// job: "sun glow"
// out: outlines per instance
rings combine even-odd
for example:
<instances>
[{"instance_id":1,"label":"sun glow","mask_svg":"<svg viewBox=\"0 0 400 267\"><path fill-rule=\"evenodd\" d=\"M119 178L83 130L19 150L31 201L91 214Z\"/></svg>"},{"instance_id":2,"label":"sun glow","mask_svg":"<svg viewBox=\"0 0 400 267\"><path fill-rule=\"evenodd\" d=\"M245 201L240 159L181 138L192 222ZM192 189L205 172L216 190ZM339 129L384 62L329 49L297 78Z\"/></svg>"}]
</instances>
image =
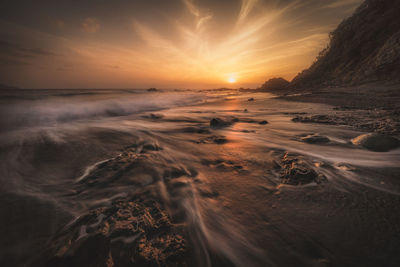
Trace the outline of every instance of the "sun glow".
<instances>
[{"instance_id":1,"label":"sun glow","mask_svg":"<svg viewBox=\"0 0 400 267\"><path fill-rule=\"evenodd\" d=\"M235 83L236 81L236 77L232 75L231 74L228 78L228 82L231 83Z\"/></svg>"}]
</instances>

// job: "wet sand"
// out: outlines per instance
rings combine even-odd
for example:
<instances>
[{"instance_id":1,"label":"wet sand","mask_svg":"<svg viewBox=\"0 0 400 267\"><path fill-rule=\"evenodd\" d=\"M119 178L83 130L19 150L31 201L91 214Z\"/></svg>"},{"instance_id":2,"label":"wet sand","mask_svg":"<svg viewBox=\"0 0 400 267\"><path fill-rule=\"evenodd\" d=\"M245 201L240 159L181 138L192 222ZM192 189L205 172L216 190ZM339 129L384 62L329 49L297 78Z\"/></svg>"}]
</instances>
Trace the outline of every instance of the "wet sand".
<instances>
[{"instance_id":1,"label":"wet sand","mask_svg":"<svg viewBox=\"0 0 400 267\"><path fill-rule=\"evenodd\" d=\"M293 117L309 114L330 114L333 106L287 101L266 93L242 93L235 91L204 91L200 92L124 92L112 93L112 100L103 92L95 92L91 95L74 94L67 107L81 107L81 112L66 112L59 107L65 96L48 96L38 99L17 98L2 107L13 118L1 122L8 127L1 132L1 200L0 215L1 219L0 264L6 266L165 266L397 266L400 260L400 216L397 210L400 203L400 149L383 152L373 152L349 144L349 140L363 133L349 126L313 123L295 123ZM14 115L21 102L37 120L34 124L27 114ZM153 99L154 105L137 108L144 99ZM324 142L314 142L315 136L327 137Z\"/></svg>"}]
</instances>

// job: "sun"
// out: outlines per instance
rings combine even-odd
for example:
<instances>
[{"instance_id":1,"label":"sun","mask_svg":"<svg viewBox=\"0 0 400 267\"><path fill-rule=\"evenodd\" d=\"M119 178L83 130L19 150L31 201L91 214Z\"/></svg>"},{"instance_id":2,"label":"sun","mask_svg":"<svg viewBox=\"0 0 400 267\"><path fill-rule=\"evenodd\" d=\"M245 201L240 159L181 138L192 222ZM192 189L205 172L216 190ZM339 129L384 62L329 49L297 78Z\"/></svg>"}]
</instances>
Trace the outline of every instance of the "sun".
<instances>
[{"instance_id":1,"label":"sun","mask_svg":"<svg viewBox=\"0 0 400 267\"><path fill-rule=\"evenodd\" d=\"M234 75L230 75L228 78L228 82L231 83L235 83L236 81L236 77Z\"/></svg>"}]
</instances>

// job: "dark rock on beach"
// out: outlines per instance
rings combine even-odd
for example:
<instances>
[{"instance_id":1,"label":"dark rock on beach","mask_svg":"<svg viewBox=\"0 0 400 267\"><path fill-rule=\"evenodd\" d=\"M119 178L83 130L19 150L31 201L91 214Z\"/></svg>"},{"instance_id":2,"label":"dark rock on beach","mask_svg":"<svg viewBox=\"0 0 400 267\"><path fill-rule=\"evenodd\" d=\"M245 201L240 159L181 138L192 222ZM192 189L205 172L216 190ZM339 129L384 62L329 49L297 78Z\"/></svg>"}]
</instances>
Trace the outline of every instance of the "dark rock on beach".
<instances>
[{"instance_id":1,"label":"dark rock on beach","mask_svg":"<svg viewBox=\"0 0 400 267\"><path fill-rule=\"evenodd\" d=\"M312 144L325 143L331 142L330 141L330 139L328 137L317 134L310 134L312 135L307 135L303 137L301 137L301 140L304 142Z\"/></svg>"},{"instance_id":2,"label":"dark rock on beach","mask_svg":"<svg viewBox=\"0 0 400 267\"><path fill-rule=\"evenodd\" d=\"M160 114L151 113L150 116L151 119L159 119L164 117L164 115Z\"/></svg>"},{"instance_id":3,"label":"dark rock on beach","mask_svg":"<svg viewBox=\"0 0 400 267\"><path fill-rule=\"evenodd\" d=\"M232 121L224 120L220 118L212 118L210 121L210 127L213 128L220 128L229 126L233 123Z\"/></svg>"},{"instance_id":4,"label":"dark rock on beach","mask_svg":"<svg viewBox=\"0 0 400 267\"><path fill-rule=\"evenodd\" d=\"M337 124L334 119L327 115L315 115L311 116L297 116L291 120L294 122L313 123L332 124Z\"/></svg>"},{"instance_id":5,"label":"dark rock on beach","mask_svg":"<svg viewBox=\"0 0 400 267\"><path fill-rule=\"evenodd\" d=\"M364 134L357 137L351 140L351 143L355 145L360 146L372 151L379 152L384 152L400 147L400 140L394 137L384 135L375 133L370 133L368 134Z\"/></svg>"},{"instance_id":6,"label":"dark rock on beach","mask_svg":"<svg viewBox=\"0 0 400 267\"><path fill-rule=\"evenodd\" d=\"M263 120L259 122L260 125L264 125L268 124L268 121L264 120Z\"/></svg>"},{"instance_id":7,"label":"dark rock on beach","mask_svg":"<svg viewBox=\"0 0 400 267\"><path fill-rule=\"evenodd\" d=\"M164 115L163 114L155 113L151 113L147 115L143 115L142 118L144 118L154 120L158 120L164 117Z\"/></svg>"},{"instance_id":8,"label":"dark rock on beach","mask_svg":"<svg viewBox=\"0 0 400 267\"><path fill-rule=\"evenodd\" d=\"M320 183L326 180L326 178L316 172L313 168L308 165L302 160L298 158L291 156L286 152L282 160L280 175L281 181L284 184L297 185L301 185L308 184L313 182Z\"/></svg>"},{"instance_id":9,"label":"dark rock on beach","mask_svg":"<svg viewBox=\"0 0 400 267\"><path fill-rule=\"evenodd\" d=\"M385 110L384 108L389 106L387 102L379 98L379 101L382 101L380 108L369 109L367 110L351 110L337 111L333 114L327 114L308 116L296 116L291 120L295 122L328 124L333 125L345 125L361 131L376 132L382 134L400 137L400 114L399 109L395 107L389 110ZM398 101L399 98L392 97L392 101Z\"/></svg>"},{"instance_id":10,"label":"dark rock on beach","mask_svg":"<svg viewBox=\"0 0 400 267\"><path fill-rule=\"evenodd\" d=\"M217 135L213 135L205 138L203 138L196 142L196 143L201 144L211 144L213 143L218 144L224 144L228 142L228 141L225 136Z\"/></svg>"},{"instance_id":11,"label":"dark rock on beach","mask_svg":"<svg viewBox=\"0 0 400 267\"><path fill-rule=\"evenodd\" d=\"M150 200L133 199L114 202L110 208L99 208L80 218L70 226L68 230L60 233L54 242L54 255L44 266L78 266L157 266L175 266L182 262L187 251L187 245L179 229L171 223L171 219L162 207L157 202Z\"/></svg>"},{"instance_id":12,"label":"dark rock on beach","mask_svg":"<svg viewBox=\"0 0 400 267\"><path fill-rule=\"evenodd\" d=\"M202 127L198 126L200 127L188 126L190 127L186 127L182 129L182 132L189 133L191 133L206 134L210 133L209 129Z\"/></svg>"}]
</instances>

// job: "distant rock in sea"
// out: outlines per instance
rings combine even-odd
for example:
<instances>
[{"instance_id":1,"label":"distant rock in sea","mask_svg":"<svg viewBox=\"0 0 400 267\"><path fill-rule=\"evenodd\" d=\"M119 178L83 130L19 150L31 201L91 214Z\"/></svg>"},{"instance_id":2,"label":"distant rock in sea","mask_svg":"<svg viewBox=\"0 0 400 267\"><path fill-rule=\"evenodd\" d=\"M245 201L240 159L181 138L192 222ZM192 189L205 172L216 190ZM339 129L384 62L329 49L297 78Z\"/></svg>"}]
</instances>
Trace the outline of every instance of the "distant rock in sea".
<instances>
[{"instance_id":1,"label":"distant rock in sea","mask_svg":"<svg viewBox=\"0 0 400 267\"><path fill-rule=\"evenodd\" d=\"M3 84L0 83L0 90L4 90L15 89L19 89L19 88L11 86L10 86Z\"/></svg>"},{"instance_id":2,"label":"distant rock in sea","mask_svg":"<svg viewBox=\"0 0 400 267\"><path fill-rule=\"evenodd\" d=\"M150 88L146 90L149 92L156 92L159 90L155 88Z\"/></svg>"},{"instance_id":3,"label":"distant rock in sea","mask_svg":"<svg viewBox=\"0 0 400 267\"><path fill-rule=\"evenodd\" d=\"M289 81L288 81L283 78L279 77L280 78L272 78L267 81L262 85L260 89L263 91L275 90L279 90L284 89L289 85Z\"/></svg>"}]
</instances>

